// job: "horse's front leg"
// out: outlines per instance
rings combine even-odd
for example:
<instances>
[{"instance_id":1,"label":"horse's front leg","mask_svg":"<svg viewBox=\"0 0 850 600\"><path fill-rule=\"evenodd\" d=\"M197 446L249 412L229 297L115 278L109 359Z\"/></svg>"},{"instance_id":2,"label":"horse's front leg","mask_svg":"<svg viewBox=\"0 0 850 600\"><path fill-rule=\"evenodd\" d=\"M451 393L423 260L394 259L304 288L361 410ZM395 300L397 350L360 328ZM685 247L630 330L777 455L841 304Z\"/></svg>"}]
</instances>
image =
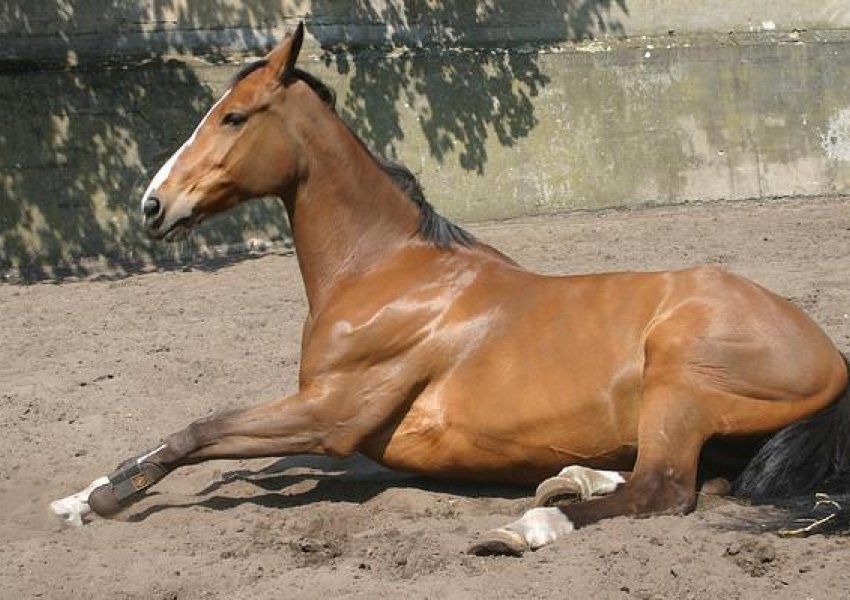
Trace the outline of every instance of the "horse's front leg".
<instances>
[{"instance_id":1,"label":"horse's front leg","mask_svg":"<svg viewBox=\"0 0 850 600\"><path fill-rule=\"evenodd\" d=\"M340 457L352 454L363 439L378 428L393 413L404 396L395 393L342 395L342 386L317 386L296 395L256 407L219 414L193 422L187 427L167 437L156 447L125 461L111 474L97 479L83 491L50 503L51 511L69 524L82 525L84 516L92 511L101 516L111 516L141 498L149 488L177 468L211 459L272 457L295 454L323 454Z\"/></svg>"}]
</instances>

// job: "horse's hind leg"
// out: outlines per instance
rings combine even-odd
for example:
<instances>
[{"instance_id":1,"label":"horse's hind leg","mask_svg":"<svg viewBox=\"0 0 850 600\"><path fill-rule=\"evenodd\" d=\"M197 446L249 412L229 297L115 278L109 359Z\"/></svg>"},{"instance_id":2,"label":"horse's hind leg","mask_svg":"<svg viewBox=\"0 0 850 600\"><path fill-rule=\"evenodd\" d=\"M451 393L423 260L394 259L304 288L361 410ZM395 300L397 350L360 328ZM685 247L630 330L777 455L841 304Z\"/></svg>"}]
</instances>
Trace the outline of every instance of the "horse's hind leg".
<instances>
[{"instance_id":1,"label":"horse's hind leg","mask_svg":"<svg viewBox=\"0 0 850 600\"><path fill-rule=\"evenodd\" d=\"M489 533L469 550L476 554L520 554L549 543L578 527L609 517L684 513L693 510L696 497L697 462L702 445L713 432L702 413L704 404L699 397L695 397L692 386L663 383L645 388L639 424L637 461L632 476L605 496L562 506L533 508L516 521Z\"/></svg>"}]
</instances>

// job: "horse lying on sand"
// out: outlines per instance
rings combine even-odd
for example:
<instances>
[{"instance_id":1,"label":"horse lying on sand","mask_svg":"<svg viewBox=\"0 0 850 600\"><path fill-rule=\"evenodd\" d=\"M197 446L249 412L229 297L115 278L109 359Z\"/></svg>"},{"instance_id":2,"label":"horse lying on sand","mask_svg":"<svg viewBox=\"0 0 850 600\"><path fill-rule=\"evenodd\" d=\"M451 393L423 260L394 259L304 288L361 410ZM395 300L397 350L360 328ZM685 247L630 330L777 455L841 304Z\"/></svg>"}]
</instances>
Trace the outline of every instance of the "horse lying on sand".
<instances>
[{"instance_id":1,"label":"horse lying on sand","mask_svg":"<svg viewBox=\"0 0 850 600\"><path fill-rule=\"evenodd\" d=\"M821 329L789 302L745 279L713 266L668 272L549 277L531 273L438 215L425 200L418 182L406 168L377 159L335 113L333 93L318 80L295 66L304 35L302 24L263 59L246 67L149 185L141 204L145 229L153 239L181 240L196 223L250 199L274 195L284 200L310 309L303 331L299 392L274 402L197 420L78 493L51 504L54 513L78 525L90 510L104 517L117 514L176 468L212 459L260 457L313 453L342 457L358 452L390 468L436 477L539 485L535 506L516 521L483 535L471 552L516 554L545 545L579 527L613 516L686 513L694 509L699 473L734 477L736 493L761 500L814 491L823 480L850 472L850 400L847 362Z\"/></svg>"}]
</instances>

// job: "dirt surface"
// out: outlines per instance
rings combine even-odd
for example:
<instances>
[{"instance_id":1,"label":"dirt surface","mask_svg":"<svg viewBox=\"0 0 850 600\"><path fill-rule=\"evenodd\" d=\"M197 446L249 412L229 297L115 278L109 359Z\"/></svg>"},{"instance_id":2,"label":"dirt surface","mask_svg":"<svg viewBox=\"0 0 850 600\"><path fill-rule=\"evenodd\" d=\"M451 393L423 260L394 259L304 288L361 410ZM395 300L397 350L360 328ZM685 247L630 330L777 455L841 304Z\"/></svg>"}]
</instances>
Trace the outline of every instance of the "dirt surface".
<instances>
[{"instance_id":1,"label":"dirt surface","mask_svg":"<svg viewBox=\"0 0 850 600\"><path fill-rule=\"evenodd\" d=\"M423 481L383 471L358 458L343 463L294 457L278 461L219 461L177 471L119 520L94 520L83 529L63 530L45 511L49 500L77 491L127 457L154 445L163 435L213 411L274 399L296 388L300 327L306 308L295 258L288 256L266 256L218 269L140 275L119 280L0 287L0 598L9 598L387 598L839 598L850 591L850 539L842 537L790 540L734 528L751 520L758 511L729 500L705 501L693 515L635 520L620 518L585 528L523 559L468 557L463 550L482 532L517 517L529 504L531 490ZM550 273L673 268L702 263L723 264L792 299L814 317L845 352L850 346L850 199L825 199L693 206L563 216L476 225L469 229L532 269Z\"/></svg>"}]
</instances>

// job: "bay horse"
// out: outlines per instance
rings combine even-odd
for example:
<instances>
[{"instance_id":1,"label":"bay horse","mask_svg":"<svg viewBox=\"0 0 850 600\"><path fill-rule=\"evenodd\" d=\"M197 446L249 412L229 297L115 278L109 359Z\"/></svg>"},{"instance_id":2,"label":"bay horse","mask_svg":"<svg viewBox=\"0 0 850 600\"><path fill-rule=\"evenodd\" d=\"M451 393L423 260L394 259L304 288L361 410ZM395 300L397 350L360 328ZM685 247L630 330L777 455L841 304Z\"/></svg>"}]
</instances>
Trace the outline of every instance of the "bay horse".
<instances>
[{"instance_id":1,"label":"bay horse","mask_svg":"<svg viewBox=\"0 0 850 600\"><path fill-rule=\"evenodd\" d=\"M89 511L108 517L128 506L174 469L212 459L262 457L312 453L343 457L358 452L392 469L436 477L538 486L534 507L513 522L483 535L471 552L517 554L543 546L575 529L608 517L687 513L695 507L699 469L737 476L736 492L760 500L813 491L825 479L850 472L850 400L847 362L822 330L791 303L743 278L713 266L666 272L632 272L554 277L532 273L434 212L410 170L375 157L336 114L331 90L295 65L304 35L303 23L263 59L243 69L185 142L154 177L140 202L145 230L153 239L178 240L203 220L253 198L278 195L286 206L309 307L303 333L298 392L273 402L197 420L78 493L51 503L52 512L77 525Z\"/></svg>"}]
</instances>

